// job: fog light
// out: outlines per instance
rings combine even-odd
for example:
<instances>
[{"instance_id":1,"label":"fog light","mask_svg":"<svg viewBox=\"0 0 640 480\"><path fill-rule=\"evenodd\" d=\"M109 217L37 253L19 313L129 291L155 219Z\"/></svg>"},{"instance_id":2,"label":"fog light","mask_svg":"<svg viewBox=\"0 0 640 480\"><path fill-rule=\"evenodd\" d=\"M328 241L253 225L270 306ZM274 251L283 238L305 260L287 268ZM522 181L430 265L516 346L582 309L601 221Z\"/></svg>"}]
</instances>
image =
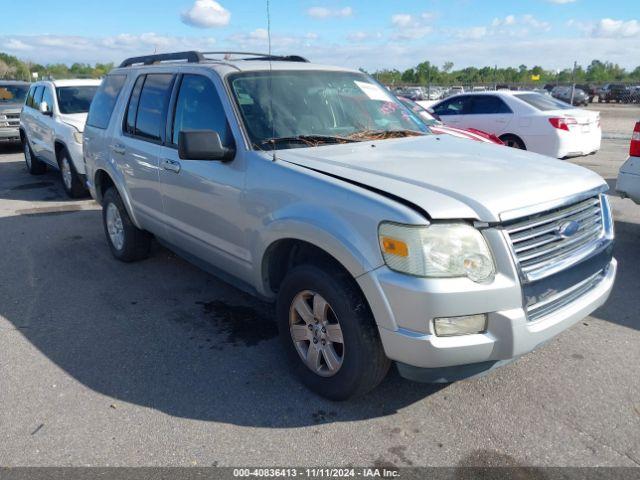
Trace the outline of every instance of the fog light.
<instances>
[{"instance_id":1,"label":"fog light","mask_svg":"<svg viewBox=\"0 0 640 480\"><path fill-rule=\"evenodd\" d=\"M486 331L487 323L487 314L477 314L473 315L456 317L446 317L434 319L434 328L437 336L450 336L474 334L482 333Z\"/></svg>"}]
</instances>

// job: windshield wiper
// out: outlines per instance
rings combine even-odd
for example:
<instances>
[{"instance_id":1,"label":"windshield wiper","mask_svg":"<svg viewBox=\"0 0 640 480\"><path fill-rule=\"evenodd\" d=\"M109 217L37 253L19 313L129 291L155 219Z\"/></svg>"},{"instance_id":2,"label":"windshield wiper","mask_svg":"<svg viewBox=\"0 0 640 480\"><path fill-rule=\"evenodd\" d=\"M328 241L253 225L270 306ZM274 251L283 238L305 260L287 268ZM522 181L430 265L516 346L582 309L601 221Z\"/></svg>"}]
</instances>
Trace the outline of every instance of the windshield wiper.
<instances>
[{"instance_id":1,"label":"windshield wiper","mask_svg":"<svg viewBox=\"0 0 640 480\"><path fill-rule=\"evenodd\" d=\"M347 137L323 135L297 135L299 136L277 137L263 140L258 146L261 147L272 147L278 144L285 143L297 143L304 144L308 146L316 146L328 143L332 144L351 143L356 142L359 140Z\"/></svg>"}]
</instances>

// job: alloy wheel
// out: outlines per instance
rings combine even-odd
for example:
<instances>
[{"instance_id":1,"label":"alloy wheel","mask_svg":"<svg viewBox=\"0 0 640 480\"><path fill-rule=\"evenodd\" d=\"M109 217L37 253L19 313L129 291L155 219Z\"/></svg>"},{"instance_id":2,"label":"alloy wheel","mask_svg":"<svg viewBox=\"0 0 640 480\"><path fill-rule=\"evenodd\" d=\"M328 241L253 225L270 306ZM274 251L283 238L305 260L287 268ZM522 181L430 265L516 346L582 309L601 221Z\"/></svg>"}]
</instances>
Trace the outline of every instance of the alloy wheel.
<instances>
[{"instance_id":1,"label":"alloy wheel","mask_svg":"<svg viewBox=\"0 0 640 480\"><path fill-rule=\"evenodd\" d=\"M343 363L345 350L342 330L338 319L330 305L321 295L313 291L305 290L295 296L290 306L289 319L290 334L296 350L305 365L316 374L323 377L331 377L338 372Z\"/></svg>"},{"instance_id":2,"label":"alloy wheel","mask_svg":"<svg viewBox=\"0 0 640 480\"><path fill-rule=\"evenodd\" d=\"M116 250L122 250L125 242L125 236L122 219L119 211L116 205L110 202L107 207L106 216L107 232L108 230L109 237L112 244Z\"/></svg>"}]
</instances>

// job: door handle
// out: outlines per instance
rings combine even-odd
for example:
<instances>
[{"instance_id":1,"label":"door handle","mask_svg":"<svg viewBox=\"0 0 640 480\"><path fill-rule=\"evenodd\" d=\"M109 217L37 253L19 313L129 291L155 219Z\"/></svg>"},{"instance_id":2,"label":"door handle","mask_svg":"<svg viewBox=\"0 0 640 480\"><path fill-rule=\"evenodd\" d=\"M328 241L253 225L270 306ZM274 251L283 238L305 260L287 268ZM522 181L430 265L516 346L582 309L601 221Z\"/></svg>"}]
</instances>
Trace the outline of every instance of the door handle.
<instances>
[{"instance_id":1,"label":"door handle","mask_svg":"<svg viewBox=\"0 0 640 480\"><path fill-rule=\"evenodd\" d=\"M120 155L124 155L126 152L126 150L124 146L120 144L115 144L117 145L113 145L112 148L113 152Z\"/></svg>"},{"instance_id":2,"label":"door handle","mask_svg":"<svg viewBox=\"0 0 640 480\"><path fill-rule=\"evenodd\" d=\"M163 169L177 173L179 173L181 169L181 167L180 162L173 160L165 159L162 161L162 165Z\"/></svg>"}]
</instances>

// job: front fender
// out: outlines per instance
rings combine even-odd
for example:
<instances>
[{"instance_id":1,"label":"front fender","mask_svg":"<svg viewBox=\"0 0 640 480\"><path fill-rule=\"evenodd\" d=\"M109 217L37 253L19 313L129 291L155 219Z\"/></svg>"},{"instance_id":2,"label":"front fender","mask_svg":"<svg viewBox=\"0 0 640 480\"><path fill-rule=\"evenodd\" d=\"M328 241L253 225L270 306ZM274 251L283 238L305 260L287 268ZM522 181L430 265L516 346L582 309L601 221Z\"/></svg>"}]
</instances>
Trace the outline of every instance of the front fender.
<instances>
[{"instance_id":1,"label":"front fender","mask_svg":"<svg viewBox=\"0 0 640 480\"><path fill-rule=\"evenodd\" d=\"M383 264L377 241L377 225L364 226L350 224L330 210L320 208L316 205L297 204L279 212L257 233L252 246L253 256L255 260L255 283L260 293L267 296L272 295L265 280L265 266L263 260L270 246L281 240L300 240L311 244L321 249L334 258L355 278Z\"/></svg>"}]
</instances>

